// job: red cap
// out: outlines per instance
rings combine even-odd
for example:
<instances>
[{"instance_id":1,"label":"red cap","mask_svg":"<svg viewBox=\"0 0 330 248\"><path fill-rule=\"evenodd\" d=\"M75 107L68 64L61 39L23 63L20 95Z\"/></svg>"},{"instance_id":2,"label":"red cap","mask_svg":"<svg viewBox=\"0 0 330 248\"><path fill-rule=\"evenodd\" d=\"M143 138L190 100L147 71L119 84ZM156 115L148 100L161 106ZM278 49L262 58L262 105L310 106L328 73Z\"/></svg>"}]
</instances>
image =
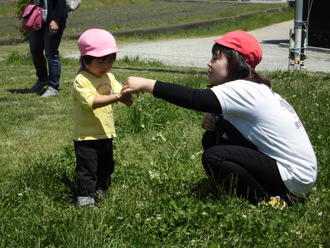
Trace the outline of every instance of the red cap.
<instances>
[{"instance_id":1,"label":"red cap","mask_svg":"<svg viewBox=\"0 0 330 248\"><path fill-rule=\"evenodd\" d=\"M262 50L260 45L258 41L250 34L244 31L238 30L236 31L230 32L219 38L215 40L215 42L221 45L232 49L240 53L245 58L246 62L250 64L254 69L258 63L259 64L262 58Z\"/></svg>"}]
</instances>

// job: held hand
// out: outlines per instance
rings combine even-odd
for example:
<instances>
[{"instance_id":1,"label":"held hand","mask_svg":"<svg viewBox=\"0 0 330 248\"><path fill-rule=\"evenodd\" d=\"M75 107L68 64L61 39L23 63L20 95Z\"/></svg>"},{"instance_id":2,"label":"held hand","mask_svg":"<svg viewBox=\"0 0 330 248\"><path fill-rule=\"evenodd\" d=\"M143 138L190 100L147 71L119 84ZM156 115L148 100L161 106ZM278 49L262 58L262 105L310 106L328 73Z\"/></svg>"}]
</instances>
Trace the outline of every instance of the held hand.
<instances>
[{"instance_id":1,"label":"held hand","mask_svg":"<svg viewBox=\"0 0 330 248\"><path fill-rule=\"evenodd\" d=\"M126 79L125 84L121 93L124 94L137 92L142 91L152 92L155 84L156 80L149 79L138 77L131 76Z\"/></svg>"},{"instance_id":2,"label":"held hand","mask_svg":"<svg viewBox=\"0 0 330 248\"><path fill-rule=\"evenodd\" d=\"M58 31L59 27L56 21L52 20L49 25L49 34L52 35L53 35Z\"/></svg>"},{"instance_id":3,"label":"held hand","mask_svg":"<svg viewBox=\"0 0 330 248\"><path fill-rule=\"evenodd\" d=\"M214 118L213 117L210 113L205 113L203 116L203 120L202 127L207 130L210 131L215 131L216 127Z\"/></svg>"},{"instance_id":4,"label":"held hand","mask_svg":"<svg viewBox=\"0 0 330 248\"><path fill-rule=\"evenodd\" d=\"M121 93L119 99L119 101L126 105L127 106L131 106L133 103L132 94L128 93L124 94Z\"/></svg>"}]
</instances>

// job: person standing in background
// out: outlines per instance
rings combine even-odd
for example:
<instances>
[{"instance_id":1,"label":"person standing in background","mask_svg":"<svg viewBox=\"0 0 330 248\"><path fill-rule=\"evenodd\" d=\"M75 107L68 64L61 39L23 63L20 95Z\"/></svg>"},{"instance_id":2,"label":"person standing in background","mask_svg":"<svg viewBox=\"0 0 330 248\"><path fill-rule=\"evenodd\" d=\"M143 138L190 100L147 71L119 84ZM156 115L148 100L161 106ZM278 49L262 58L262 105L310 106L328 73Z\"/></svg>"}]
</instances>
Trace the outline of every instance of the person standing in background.
<instances>
[{"instance_id":1,"label":"person standing in background","mask_svg":"<svg viewBox=\"0 0 330 248\"><path fill-rule=\"evenodd\" d=\"M46 91L40 97L46 97L55 96L59 94L61 67L59 52L58 50L66 23L68 12L65 0L32 0L32 3L43 7L43 25L41 29L37 31L29 33L29 43L31 55L36 72L37 79L35 85L31 88L31 92L41 94L44 87L48 86ZM47 66L46 60L48 63L48 69Z\"/></svg>"}]
</instances>

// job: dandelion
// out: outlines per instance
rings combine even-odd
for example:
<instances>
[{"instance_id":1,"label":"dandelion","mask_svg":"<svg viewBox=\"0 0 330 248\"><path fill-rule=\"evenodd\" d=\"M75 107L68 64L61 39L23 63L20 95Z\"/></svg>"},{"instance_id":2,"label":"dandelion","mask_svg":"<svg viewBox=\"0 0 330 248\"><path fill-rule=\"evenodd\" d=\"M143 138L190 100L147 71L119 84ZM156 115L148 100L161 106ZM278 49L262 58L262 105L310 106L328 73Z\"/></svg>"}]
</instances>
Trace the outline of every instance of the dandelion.
<instances>
[{"instance_id":1,"label":"dandelion","mask_svg":"<svg viewBox=\"0 0 330 248\"><path fill-rule=\"evenodd\" d=\"M287 203L285 201L281 200L280 196L274 196L276 197L271 197L271 200L267 202L267 204L273 207L273 208L282 210L283 208L287 206Z\"/></svg>"},{"instance_id":2,"label":"dandelion","mask_svg":"<svg viewBox=\"0 0 330 248\"><path fill-rule=\"evenodd\" d=\"M135 218L139 219L141 217L139 213L138 212L135 216Z\"/></svg>"},{"instance_id":3,"label":"dandelion","mask_svg":"<svg viewBox=\"0 0 330 248\"><path fill-rule=\"evenodd\" d=\"M191 159L194 160L195 159L195 155L191 155Z\"/></svg>"},{"instance_id":4,"label":"dandelion","mask_svg":"<svg viewBox=\"0 0 330 248\"><path fill-rule=\"evenodd\" d=\"M141 124L141 128L144 129L145 127L145 125L143 124Z\"/></svg>"}]
</instances>

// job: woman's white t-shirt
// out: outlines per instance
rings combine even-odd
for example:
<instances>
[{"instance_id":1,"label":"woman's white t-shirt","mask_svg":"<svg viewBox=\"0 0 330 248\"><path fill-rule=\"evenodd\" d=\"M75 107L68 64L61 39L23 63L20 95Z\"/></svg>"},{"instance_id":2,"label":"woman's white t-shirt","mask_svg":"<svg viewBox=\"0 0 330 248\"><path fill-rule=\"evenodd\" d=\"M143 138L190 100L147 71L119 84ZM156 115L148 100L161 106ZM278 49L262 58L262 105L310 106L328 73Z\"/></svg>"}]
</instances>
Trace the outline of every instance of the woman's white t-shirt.
<instances>
[{"instance_id":1,"label":"woman's white t-shirt","mask_svg":"<svg viewBox=\"0 0 330 248\"><path fill-rule=\"evenodd\" d=\"M239 130L243 136L257 147L259 151L276 160L281 177L289 191L298 196L303 196L311 190L316 181L317 167L316 157L309 139L301 121L292 106L279 95L265 85L243 80L235 80L212 88L221 105L224 118Z\"/></svg>"}]
</instances>

